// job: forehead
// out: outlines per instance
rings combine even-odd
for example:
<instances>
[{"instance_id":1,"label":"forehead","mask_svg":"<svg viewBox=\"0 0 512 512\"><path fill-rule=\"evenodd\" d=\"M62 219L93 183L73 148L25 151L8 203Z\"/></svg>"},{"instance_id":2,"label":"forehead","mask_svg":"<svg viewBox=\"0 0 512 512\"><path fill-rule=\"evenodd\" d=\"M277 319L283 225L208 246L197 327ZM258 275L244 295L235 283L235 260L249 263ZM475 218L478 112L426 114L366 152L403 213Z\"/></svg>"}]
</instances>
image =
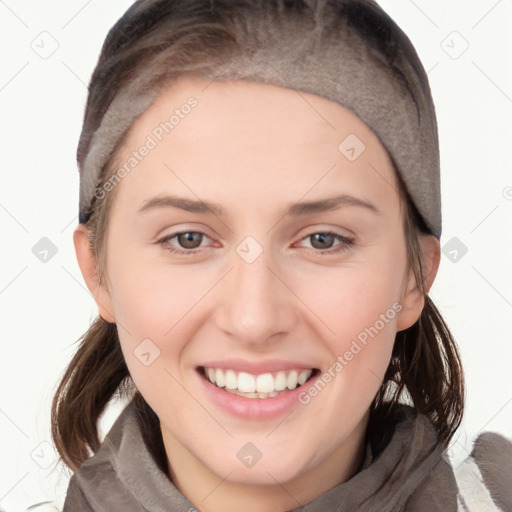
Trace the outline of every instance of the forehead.
<instances>
[{"instance_id":1,"label":"forehead","mask_svg":"<svg viewBox=\"0 0 512 512\"><path fill-rule=\"evenodd\" d=\"M173 136L186 135L193 130L196 135L208 134L210 138L228 134L226 129L231 128L233 133L240 137L264 138L276 144L295 140L299 136L317 142L322 138L326 144L336 143L342 136L356 132L371 151L379 149L385 152L376 135L352 112L338 103L310 93L263 83L243 80L229 81L212 81L198 75L184 74L164 89L153 104L136 122L130 130L131 138L138 132L150 133L159 129L154 123L165 125L170 120ZM281 138L276 141L272 136L278 132ZM193 108L188 106L194 102ZM164 130L166 136L170 133Z\"/></svg>"},{"instance_id":2,"label":"forehead","mask_svg":"<svg viewBox=\"0 0 512 512\"><path fill-rule=\"evenodd\" d=\"M312 200L316 194L324 195L337 185L345 189L366 188L369 196L396 195L393 172L389 156L377 137L356 115L339 104L312 94L262 83L243 81L208 81L200 76L184 75L163 91L153 105L135 122L117 157L117 165L123 165L132 159L133 169L120 188L132 188L132 200L140 202L142 196L158 192L162 186L176 187L199 196L222 192L228 201L230 190L262 200L273 196L275 190L282 191L277 197L289 202L308 193ZM145 145L148 149L143 157L136 155Z\"/></svg>"}]
</instances>

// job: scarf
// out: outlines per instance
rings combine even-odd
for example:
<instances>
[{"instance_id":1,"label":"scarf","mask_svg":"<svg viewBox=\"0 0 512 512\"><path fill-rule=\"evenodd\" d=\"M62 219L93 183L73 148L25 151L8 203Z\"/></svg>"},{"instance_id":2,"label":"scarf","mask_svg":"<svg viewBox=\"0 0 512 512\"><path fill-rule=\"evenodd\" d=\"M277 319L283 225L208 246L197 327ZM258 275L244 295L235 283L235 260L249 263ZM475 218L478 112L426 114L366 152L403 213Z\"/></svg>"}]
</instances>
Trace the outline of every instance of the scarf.
<instances>
[{"instance_id":1,"label":"scarf","mask_svg":"<svg viewBox=\"0 0 512 512\"><path fill-rule=\"evenodd\" d=\"M374 454L375 443L368 439L362 469L357 474L308 504L295 508L291 512L333 512L337 511L378 512L413 511L446 512L457 511L458 496L457 485L451 465L443 456L446 447L439 443L433 424L426 416L416 413L412 407L401 405L396 424L390 426L390 440L380 453ZM85 461L70 479L63 512L109 512L113 511L142 512L197 511L194 505L176 488L167 475L158 467L141 434L134 405L132 401L122 412L107 435L100 449L90 458Z\"/></svg>"}]
</instances>

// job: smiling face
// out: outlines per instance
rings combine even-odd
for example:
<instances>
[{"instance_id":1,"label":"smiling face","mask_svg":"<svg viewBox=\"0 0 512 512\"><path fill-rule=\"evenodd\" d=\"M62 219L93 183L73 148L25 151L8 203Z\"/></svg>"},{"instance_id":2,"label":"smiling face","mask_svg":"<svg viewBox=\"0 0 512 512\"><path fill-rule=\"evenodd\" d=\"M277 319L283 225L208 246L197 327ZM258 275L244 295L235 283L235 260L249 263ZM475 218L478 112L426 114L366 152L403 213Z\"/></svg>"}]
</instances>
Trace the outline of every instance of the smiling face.
<instances>
[{"instance_id":1,"label":"smiling face","mask_svg":"<svg viewBox=\"0 0 512 512\"><path fill-rule=\"evenodd\" d=\"M117 323L122 350L135 385L158 416L174 480L184 493L206 496L228 474L223 487L249 483L269 485L289 499L276 482L287 483L286 488L296 499L307 500L349 477L359 468L369 407L380 386L391 356L395 333L415 323L423 304L409 270L398 189L390 159L375 135L354 114L327 99L274 86L245 82L210 82L187 75L165 90L154 105L135 123L116 160L126 167L115 187L106 240L107 285L93 286L103 318ZM215 502L215 492L204 505Z\"/></svg>"}]
</instances>

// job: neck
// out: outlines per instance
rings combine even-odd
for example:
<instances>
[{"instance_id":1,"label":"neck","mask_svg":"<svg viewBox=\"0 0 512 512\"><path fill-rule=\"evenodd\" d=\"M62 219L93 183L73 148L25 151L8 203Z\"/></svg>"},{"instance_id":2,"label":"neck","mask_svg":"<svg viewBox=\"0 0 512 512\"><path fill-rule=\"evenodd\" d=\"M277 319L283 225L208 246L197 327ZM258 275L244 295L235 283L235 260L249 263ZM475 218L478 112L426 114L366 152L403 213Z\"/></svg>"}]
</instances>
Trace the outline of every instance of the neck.
<instances>
[{"instance_id":1,"label":"neck","mask_svg":"<svg viewBox=\"0 0 512 512\"><path fill-rule=\"evenodd\" d=\"M169 475L177 489L193 503L196 508L202 512L238 512L242 509L246 512L283 512L302 506L314 500L359 472L363 461L366 446L365 437L368 415L367 414L343 444L333 450L329 456L312 469L286 481L279 481L272 477L271 472L267 470L268 484L251 484L232 481L233 473L229 472L225 475L218 475L211 470L168 432L162 430L163 437L168 459L174 462L168 465Z\"/></svg>"}]
</instances>

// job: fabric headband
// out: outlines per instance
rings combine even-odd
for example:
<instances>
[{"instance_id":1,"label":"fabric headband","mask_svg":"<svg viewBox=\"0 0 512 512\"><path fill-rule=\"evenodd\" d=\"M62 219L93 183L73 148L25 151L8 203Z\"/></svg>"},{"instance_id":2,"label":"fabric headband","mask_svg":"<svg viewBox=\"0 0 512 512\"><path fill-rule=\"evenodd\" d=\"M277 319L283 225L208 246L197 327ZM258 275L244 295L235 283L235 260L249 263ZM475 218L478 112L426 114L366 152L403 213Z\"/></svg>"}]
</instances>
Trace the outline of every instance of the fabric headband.
<instances>
[{"instance_id":1,"label":"fabric headband","mask_svg":"<svg viewBox=\"0 0 512 512\"><path fill-rule=\"evenodd\" d=\"M372 129L388 152L415 206L432 234L439 239L441 234L440 163L436 115L427 75L411 42L403 32L375 2L348 2L343 14L322 13L325 3L319 2L314 17L282 16L271 19L268 13L254 10L232 20L235 25L238 50L216 60L197 63L176 63L164 49L148 61L130 82L116 94L95 129L82 132L80 145L83 153L79 155L80 179L79 221L86 223L94 207L95 193L105 167L135 120L149 108L164 87L182 73L191 72L198 73L212 80L245 80L266 83L314 94L336 102L350 110Z\"/></svg>"}]
</instances>

